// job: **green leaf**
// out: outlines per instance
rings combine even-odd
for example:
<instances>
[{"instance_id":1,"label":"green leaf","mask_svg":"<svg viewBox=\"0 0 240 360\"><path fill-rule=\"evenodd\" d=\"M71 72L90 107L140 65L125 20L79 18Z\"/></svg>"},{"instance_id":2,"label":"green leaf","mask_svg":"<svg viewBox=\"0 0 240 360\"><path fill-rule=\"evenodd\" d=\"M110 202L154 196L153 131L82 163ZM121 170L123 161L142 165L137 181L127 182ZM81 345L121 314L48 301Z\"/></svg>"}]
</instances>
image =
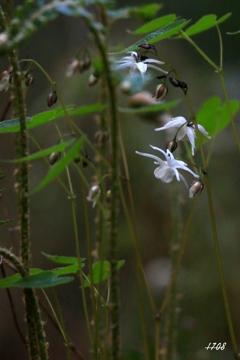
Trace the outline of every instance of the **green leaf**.
<instances>
[{"instance_id":1,"label":"green leaf","mask_svg":"<svg viewBox=\"0 0 240 360\"><path fill-rule=\"evenodd\" d=\"M12 120L7 120L0 122L0 133L5 133L16 132L20 131L20 127L19 120L17 119L10 119ZM32 121L32 118L28 117L27 116L26 121L28 127L28 123Z\"/></svg>"},{"instance_id":2,"label":"green leaf","mask_svg":"<svg viewBox=\"0 0 240 360\"><path fill-rule=\"evenodd\" d=\"M56 163L51 168L48 172L47 174L37 187L33 189L30 193L30 195L37 192L49 183L55 178L66 168L69 163L73 161L77 154L78 155L83 144L85 140L84 136L77 141L75 143L66 155L63 157Z\"/></svg>"},{"instance_id":3,"label":"green leaf","mask_svg":"<svg viewBox=\"0 0 240 360\"><path fill-rule=\"evenodd\" d=\"M76 109L70 111L67 113L71 116L74 116L83 115L91 113L100 112L104 110L105 109L105 105L99 104L93 104L91 105L80 107Z\"/></svg>"},{"instance_id":4,"label":"green leaf","mask_svg":"<svg viewBox=\"0 0 240 360\"><path fill-rule=\"evenodd\" d=\"M222 17L217 20L216 24L218 25L228 19L232 14L233 13L228 13L222 16Z\"/></svg>"},{"instance_id":5,"label":"green leaf","mask_svg":"<svg viewBox=\"0 0 240 360\"><path fill-rule=\"evenodd\" d=\"M44 288L51 287L67 283L73 280L73 277L59 277L51 271L43 271L39 270L41 271L37 273L23 278L18 274L16 274L10 277L0 280L0 288L18 287L23 288Z\"/></svg>"},{"instance_id":6,"label":"green leaf","mask_svg":"<svg viewBox=\"0 0 240 360\"><path fill-rule=\"evenodd\" d=\"M111 266L109 261L100 261L93 264L92 270L93 274L93 284L96 284L100 282L101 281L105 280L109 277L110 273L110 268ZM85 287L89 287L91 284L91 279L90 275L88 275L86 281L85 279L84 285ZM117 269L119 269L123 266L125 262L124 260L121 260L117 262Z\"/></svg>"},{"instance_id":7,"label":"green leaf","mask_svg":"<svg viewBox=\"0 0 240 360\"><path fill-rule=\"evenodd\" d=\"M197 22L188 28L185 32L188 36L191 36L200 33L209 29L215 26L216 25L221 23L227 19L231 16L231 13L228 13L226 14L217 20L217 16L212 14L203 16L202 18L197 21Z\"/></svg>"},{"instance_id":8,"label":"green leaf","mask_svg":"<svg viewBox=\"0 0 240 360\"><path fill-rule=\"evenodd\" d=\"M0 220L0 226L6 225L7 224L13 221L13 219L8 219L6 220Z\"/></svg>"},{"instance_id":9,"label":"green leaf","mask_svg":"<svg viewBox=\"0 0 240 360\"><path fill-rule=\"evenodd\" d=\"M70 145L73 140L72 138L72 141L70 142L61 143L47 149L42 150L36 153L30 155L26 157L14 160L8 161L9 162L21 162L34 160L48 155L54 152L60 152L62 151Z\"/></svg>"},{"instance_id":10,"label":"green leaf","mask_svg":"<svg viewBox=\"0 0 240 360\"><path fill-rule=\"evenodd\" d=\"M32 117L26 117L26 125L27 129L31 129L52 121L65 116L62 106L53 110L49 110L35 115L31 118ZM95 112L99 112L103 110L106 106L99 104L90 105L81 107L74 109L72 105L66 106L67 111L70 116L74 116L83 115ZM6 120L0 123L0 133L18 132L20 129L19 119L12 119L10 120Z\"/></svg>"},{"instance_id":11,"label":"green leaf","mask_svg":"<svg viewBox=\"0 0 240 360\"><path fill-rule=\"evenodd\" d=\"M78 264L78 260L77 257L62 256L54 255L50 255L43 252L42 253L43 255L52 261L57 263L64 264ZM81 258L81 262L84 262L85 258Z\"/></svg>"},{"instance_id":12,"label":"green leaf","mask_svg":"<svg viewBox=\"0 0 240 360\"><path fill-rule=\"evenodd\" d=\"M32 117L32 121L28 124L27 125L27 129L29 129L37 127L49 122L50 122L59 118L64 117L64 113L65 114L61 106L57 108L52 110L50 110L37 114ZM65 110L69 111L73 109L73 106L67 106Z\"/></svg>"},{"instance_id":13,"label":"green leaf","mask_svg":"<svg viewBox=\"0 0 240 360\"><path fill-rule=\"evenodd\" d=\"M156 30L170 23L176 19L176 15L174 14L168 14L170 15L163 16L153 20L145 24L134 31L133 34L137 35L141 34L145 34Z\"/></svg>"},{"instance_id":14,"label":"green leaf","mask_svg":"<svg viewBox=\"0 0 240 360\"><path fill-rule=\"evenodd\" d=\"M221 131L229 124L230 120L228 113L226 104L221 104L221 101L219 97L213 97L206 100L201 107L196 116L198 123L202 125L209 133L212 137L216 135ZM233 115L238 111L239 107L239 102L235 100L231 100L230 103L231 110ZM208 140L203 138L203 142Z\"/></svg>"},{"instance_id":15,"label":"green leaf","mask_svg":"<svg viewBox=\"0 0 240 360\"><path fill-rule=\"evenodd\" d=\"M123 113L139 114L153 112L157 112L172 108L173 107L177 106L179 104L180 100L175 100L170 102L162 104L155 104L134 109L132 108L125 108L119 107L118 110Z\"/></svg>"},{"instance_id":16,"label":"green leaf","mask_svg":"<svg viewBox=\"0 0 240 360\"><path fill-rule=\"evenodd\" d=\"M213 135L217 134L221 131L230 123L230 119L226 103L224 103L221 108L221 115L219 120L216 124L216 126ZM230 100L230 105L231 111L233 115L234 116L237 112L239 108L239 101L235 100Z\"/></svg>"},{"instance_id":17,"label":"green leaf","mask_svg":"<svg viewBox=\"0 0 240 360\"><path fill-rule=\"evenodd\" d=\"M161 9L163 5L158 3L154 3L152 4L144 5L136 7L130 8L129 12L131 13L129 14L137 17L141 19L141 20L148 21L155 17L157 12Z\"/></svg>"},{"instance_id":18,"label":"green leaf","mask_svg":"<svg viewBox=\"0 0 240 360\"><path fill-rule=\"evenodd\" d=\"M54 274L58 276L72 274L72 273L76 273L77 272L79 268L78 264L71 264L73 265L69 265L65 267L53 269L51 270ZM81 267L85 266L83 265L85 264L81 264Z\"/></svg>"},{"instance_id":19,"label":"green leaf","mask_svg":"<svg viewBox=\"0 0 240 360\"><path fill-rule=\"evenodd\" d=\"M188 21L184 19L180 19L173 22L152 33L149 34L134 44L124 49L119 52L113 53L111 54L119 54L134 50L140 45L144 44L142 43L147 43L152 44L164 39L165 39L177 34L183 27L187 25Z\"/></svg>"}]
</instances>

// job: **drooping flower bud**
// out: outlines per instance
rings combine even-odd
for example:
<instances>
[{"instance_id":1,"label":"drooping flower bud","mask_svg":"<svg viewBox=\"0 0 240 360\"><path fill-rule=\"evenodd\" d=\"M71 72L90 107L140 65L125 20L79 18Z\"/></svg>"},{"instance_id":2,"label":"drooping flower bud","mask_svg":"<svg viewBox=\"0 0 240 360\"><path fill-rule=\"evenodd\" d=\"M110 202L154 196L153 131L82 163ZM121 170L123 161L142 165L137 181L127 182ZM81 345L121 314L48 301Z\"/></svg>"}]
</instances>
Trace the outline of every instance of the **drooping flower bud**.
<instances>
[{"instance_id":1,"label":"drooping flower bud","mask_svg":"<svg viewBox=\"0 0 240 360\"><path fill-rule=\"evenodd\" d=\"M169 78L169 80L174 87L179 87L185 92L183 93L187 93L188 89L188 87L186 83L175 78Z\"/></svg>"},{"instance_id":2,"label":"drooping flower bud","mask_svg":"<svg viewBox=\"0 0 240 360\"><path fill-rule=\"evenodd\" d=\"M6 43L8 40L9 39L8 34L3 32L3 33L0 34L0 46Z\"/></svg>"},{"instance_id":3,"label":"drooping flower bud","mask_svg":"<svg viewBox=\"0 0 240 360\"><path fill-rule=\"evenodd\" d=\"M61 157L61 153L59 152L54 152L50 154L49 157L49 161L50 165L54 165L60 158Z\"/></svg>"},{"instance_id":4,"label":"drooping flower bud","mask_svg":"<svg viewBox=\"0 0 240 360\"><path fill-rule=\"evenodd\" d=\"M6 92L7 91L9 87L11 82L10 81L10 76L8 72L8 70L7 72L6 70L2 72L0 76L0 91L4 91L3 90Z\"/></svg>"},{"instance_id":5,"label":"drooping flower bud","mask_svg":"<svg viewBox=\"0 0 240 360\"><path fill-rule=\"evenodd\" d=\"M88 59L85 59L80 62L79 71L81 73L89 69L91 65L91 63L92 63L90 58L86 58Z\"/></svg>"},{"instance_id":6,"label":"drooping flower bud","mask_svg":"<svg viewBox=\"0 0 240 360\"><path fill-rule=\"evenodd\" d=\"M33 76L29 73L26 73L25 75L25 79L24 83L27 88L32 84L34 80Z\"/></svg>"},{"instance_id":7,"label":"drooping flower bud","mask_svg":"<svg viewBox=\"0 0 240 360\"><path fill-rule=\"evenodd\" d=\"M94 76L96 75L91 74L89 77L88 82L88 87L91 87L98 83L99 79L99 77Z\"/></svg>"},{"instance_id":8,"label":"drooping flower bud","mask_svg":"<svg viewBox=\"0 0 240 360\"><path fill-rule=\"evenodd\" d=\"M142 48L146 50L153 50L157 55L157 51L154 45L148 43L144 43L138 46L138 47Z\"/></svg>"},{"instance_id":9,"label":"drooping flower bud","mask_svg":"<svg viewBox=\"0 0 240 360\"><path fill-rule=\"evenodd\" d=\"M66 72L66 77L70 77L75 74L78 69L79 71L80 65L80 61L76 58L73 59L69 61L68 66Z\"/></svg>"},{"instance_id":10,"label":"drooping flower bud","mask_svg":"<svg viewBox=\"0 0 240 360\"><path fill-rule=\"evenodd\" d=\"M87 167L91 161L91 160L88 155L86 148L81 148L81 158L80 156L76 156L74 159L75 164L76 163L79 163L81 160L83 168Z\"/></svg>"},{"instance_id":11,"label":"drooping flower bud","mask_svg":"<svg viewBox=\"0 0 240 360\"><path fill-rule=\"evenodd\" d=\"M189 187L189 198L194 198L196 195L201 194L202 191L204 187L204 184L199 180L193 180L193 181Z\"/></svg>"},{"instance_id":12,"label":"drooping flower bud","mask_svg":"<svg viewBox=\"0 0 240 360\"><path fill-rule=\"evenodd\" d=\"M160 101L160 102L164 100L164 99L167 95L168 93L168 89L165 85L161 84L159 84L156 88L154 93L153 96L156 100Z\"/></svg>"},{"instance_id":13,"label":"drooping flower bud","mask_svg":"<svg viewBox=\"0 0 240 360\"><path fill-rule=\"evenodd\" d=\"M171 139L173 140L168 141L166 145L166 151L167 149L172 153L177 149L178 145L177 141L175 139Z\"/></svg>"},{"instance_id":14,"label":"drooping flower bud","mask_svg":"<svg viewBox=\"0 0 240 360\"><path fill-rule=\"evenodd\" d=\"M100 149L104 146L105 146L109 139L109 133L105 130L100 130L96 132L94 138L94 144L96 148Z\"/></svg>"},{"instance_id":15,"label":"drooping flower bud","mask_svg":"<svg viewBox=\"0 0 240 360\"><path fill-rule=\"evenodd\" d=\"M49 108L54 104L56 103L58 98L56 92L57 91L53 91L48 95L47 100L48 108Z\"/></svg>"},{"instance_id":16,"label":"drooping flower bud","mask_svg":"<svg viewBox=\"0 0 240 360\"><path fill-rule=\"evenodd\" d=\"M94 208L98 199L99 199L101 192L100 186L98 185L93 185L90 189L87 197L85 198L89 201L93 203L93 206L92 207Z\"/></svg>"}]
</instances>

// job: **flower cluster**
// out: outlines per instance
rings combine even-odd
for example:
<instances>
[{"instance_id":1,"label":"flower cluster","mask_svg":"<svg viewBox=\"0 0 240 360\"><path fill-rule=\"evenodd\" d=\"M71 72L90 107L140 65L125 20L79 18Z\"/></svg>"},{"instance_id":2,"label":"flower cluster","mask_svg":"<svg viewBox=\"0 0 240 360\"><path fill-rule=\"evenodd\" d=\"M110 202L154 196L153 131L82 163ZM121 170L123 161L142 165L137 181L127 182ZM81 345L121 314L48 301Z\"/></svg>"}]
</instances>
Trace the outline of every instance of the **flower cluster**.
<instances>
[{"instance_id":1,"label":"flower cluster","mask_svg":"<svg viewBox=\"0 0 240 360\"><path fill-rule=\"evenodd\" d=\"M157 147L150 145L151 149L158 151L164 155L165 159L163 159L155 155L136 151L137 154L154 160L154 164L158 165L154 172L155 177L166 183L168 183L172 181L175 176L178 181L182 180L189 191L189 197L192 198L201 193L204 186L196 173L189 169L188 164L180 160L175 159L172 153L177 149L179 141L190 141L192 157L194 156L195 150L196 126L199 133L200 133L210 139L210 136L203 126L199 124L195 125L193 122L186 120L182 115L174 118L169 118L168 122L163 126L154 130L156 131L169 130L173 130L175 134L173 138L167 143L165 151ZM164 100L168 93L168 88L165 84L169 73L154 64L160 65L165 63L156 59L151 59L146 56L147 51L154 51L155 55L158 53L153 45L144 43L144 44L138 46L144 50L144 52L138 51L129 51L130 55L124 57L116 62L116 69L121 69L130 68L130 73L137 71L138 70L143 77L149 67L168 75L157 76L158 79L164 79L164 83L157 86L153 96L156 102ZM180 80L173 78L169 78L170 83L175 87L179 88L186 94L188 90L188 87L186 83ZM184 176L178 170L188 172L196 178L189 187Z\"/></svg>"}]
</instances>

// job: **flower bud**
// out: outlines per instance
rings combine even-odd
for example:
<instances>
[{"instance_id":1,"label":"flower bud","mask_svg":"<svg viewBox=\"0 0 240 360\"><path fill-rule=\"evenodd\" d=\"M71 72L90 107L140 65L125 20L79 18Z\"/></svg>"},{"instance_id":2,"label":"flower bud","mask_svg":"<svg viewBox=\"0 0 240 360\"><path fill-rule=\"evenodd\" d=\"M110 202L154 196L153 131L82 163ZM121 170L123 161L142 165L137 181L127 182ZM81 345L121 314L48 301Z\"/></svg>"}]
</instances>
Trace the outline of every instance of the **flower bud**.
<instances>
[{"instance_id":1,"label":"flower bud","mask_svg":"<svg viewBox=\"0 0 240 360\"><path fill-rule=\"evenodd\" d=\"M98 83L99 79L99 77L97 77L92 74L89 76L88 83L88 87L91 87Z\"/></svg>"},{"instance_id":2,"label":"flower bud","mask_svg":"<svg viewBox=\"0 0 240 360\"><path fill-rule=\"evenodd\" d=\"M96 132L94 138L94 143L95 147L99 149L106 145L107 141L108 143L109 137L109 133L105 130L106 131L102 130L100 130Z\"/></svg>"},{"instance_id":3,"label":"flower bud","mask_svg":"<svg viewBox=\"0 0 240 360\"><path fill-rule=\"evenodd\" d=\"M169 80L174 87L179 87L185 92L183 93L187 93L188 89L188 87L186 83L175 78L169 78Z\"/></svg>"},{"instance_id":4,"label":"flower bud","mask_svg":"<svg viewBox=\"0 0 240 360\"><path fill-rule=\"evenodd\" d=\"M49 108L54 104L56 103L58 98L56 92L57 91L53 91L48 95L47 100L48 108Z\"/></svg>"},{"instance_id":5,"label":"flower bud","mask_svg":"<svg viewBox=\"0 0 240 360\"><path fill-rule=\"evenodd\" d=\"M87 197L85 198L89 201L93 203L93 206L92 207L94 208L99 197L100 197L101 191L100 186L98 185L93 185L90 189Z\"/></svg>"},{"instance_id":6,"label":"flower bud","mask_svg":"<svg viewBox=\"0 0 240 360\"><path fill-rule=\"evenodd\" d=\"M146 50L153 50L157 55L157 51L154 45L148 43L144 43L138 46L138 47L142 48Z\"/></svg>"},{"instance_id":7,"label":"flower bud","mask_svg":"<svg viewBox=\"0 0 240 360\"><path fill-rule=\"evenodd\" d=\"M88 155L86 148L81 148L81 157L79 156L75 157L74 160L75 163L79 163L81 160L83 168L87 167L91 161L91 160Z\"/></svg>"},{"instance_id":8,"label":"flower bud","mask_svg":"<svg viewBox=\"0 0 240 360\"><path fill-rule=\"evenodd\" d=\"M175 139L171 139L173 140L168 141L166 145L166 151L167 149L172 153L177 149L178 145L177 141Z\"/></svg>"},{"instance_id":9,"label":"flower bud","mask_svg":"<svg viewBox=\"0 0 240 360\"><path fill-rule=\"evenodd\" d=\"M196 195L201 194L202 191L204 187L204 184L199 180L193 180L193 181L189 187L189 198L194 198Z\"/></svg>"},{"instance_id":10,"label":"flower bud","mask_svg":"<svg viewBox=\"0 0 240 360\"><path fill-rule=\"evenodd\" d=\"M0 46L6 43L8 40L9 39L8 34L3 32L3 33L0 34Z\"/></svg>"},{"instance_id":11,"label":"flower bud","mask_svg":"<svg viewBox=\"0 0 240 360\"><path fill-rule=\"evenodd\" d=\"M61 153L59 152L53 152L51 155L50 153L49 160L50 165L54 165L60 158L61 157Z\"/></svg>"},{"instance_id":12,"label":"flower bud","mask_svg":"<svg viewBox=\"0 0 240 360\"><path fill-rule=\"evenodd\" d=\"M160 102L164 100L164 99L167 95L168 93L168 89L165 85L161 84L160 84L156 87L155 92L153 96L156 100L160 101Z\"/></svg>"},{"instance_id":13,"label":"flower bud","mask_svg":"<svg viewBox=\"0 0 240 360\"><path fill-rule=\"evenodd\" d=\"M29 73L28 72L25 76L25 81L24 83L27 88L32 84L34 80L33 76Z\"/></svg>"},{"instance_id":14,"label":"flower bud","mask_svg":"<svg viewBox=\"0 0 240 360\"><path fill-rule=\"evenodd\" d=\"M10 81L10 76L8 72L8 71L4 70L6 71L3 71L0 75L0 91L7 91L9 87L11 82Z\"/></svg>"},{"instance_id":15,"label":"flower bud","mask_svg":"<svg viewBox=\"0 0 240 360\"><path fill-rule=\"evenodd\" d=\"M80 62L79 71L81 73L89 69L91 65L91 60L92 59L88 58L84 60L83 60Z\"/></svg>"},{"instance_id":16,"label":"flower bud","mask_svg":"<svg viewBox=\"0 0 240 360\"><path fill-rule=\"evenodd\" d=\"M75 74L78 69L79 71L80 65L80 61L77 59L75 58L69 61L68 66L66 72L66 77L70 77Z\"/></svg>"}]
</instances>

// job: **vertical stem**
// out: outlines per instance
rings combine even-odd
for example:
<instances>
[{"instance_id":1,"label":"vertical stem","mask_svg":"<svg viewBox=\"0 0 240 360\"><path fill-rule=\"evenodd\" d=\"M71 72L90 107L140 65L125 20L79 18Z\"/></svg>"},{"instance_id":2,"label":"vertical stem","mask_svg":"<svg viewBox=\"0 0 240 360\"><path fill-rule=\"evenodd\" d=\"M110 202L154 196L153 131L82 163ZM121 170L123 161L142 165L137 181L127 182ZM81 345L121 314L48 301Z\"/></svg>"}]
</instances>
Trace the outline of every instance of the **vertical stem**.
<instances>
[{"instance_id":1,"label":"vertical stem","mask_svg":"<svg viewBox=\"0 0 240 360\"><path fill-rule=\"evenodd\" d=\"M177 325L176 327L177 318L177 314L176 310L177 306L177 286L176 281L174 281L171 288L168 306L167 333L166 331L167 341L167 360L171 360L174 359L176 347L176 333ZM172 204L171 208L172 216L172 225L170 249L171 253L171 268L173 273L176 266L179 252L180 245L179 240L180 242L180 236L181 231L180 226L181 226L180 211L180 206L178 196L176 189L174 188L172 196Z\"/></svg>"},{"instance_id":2,"label":"vertical stem","mask_svg":"<svg viewBox=\"0 0 240 360\"><path fill-rule=\"evenodd\" d=\"M109 64L105 47L102 42L97 31L89 21L88 25L93 35L101 56L108 90L109 102L110 129L111 133L111 148L112 152L111 163L111 203L110 226L109 234L110 238L109 242L110 248L109 252L110 258L110 275L111 297L111 308L110 306L112 323L111 327L112 333L112 359L116 360L119 359L120 351L119 319L119 308L118 289L117 266L117 260L116 256L117 250L117 224L118 202L118 122L117 107L116 92L111 73L110 64Z\"/></svg>"}]
</instances>

